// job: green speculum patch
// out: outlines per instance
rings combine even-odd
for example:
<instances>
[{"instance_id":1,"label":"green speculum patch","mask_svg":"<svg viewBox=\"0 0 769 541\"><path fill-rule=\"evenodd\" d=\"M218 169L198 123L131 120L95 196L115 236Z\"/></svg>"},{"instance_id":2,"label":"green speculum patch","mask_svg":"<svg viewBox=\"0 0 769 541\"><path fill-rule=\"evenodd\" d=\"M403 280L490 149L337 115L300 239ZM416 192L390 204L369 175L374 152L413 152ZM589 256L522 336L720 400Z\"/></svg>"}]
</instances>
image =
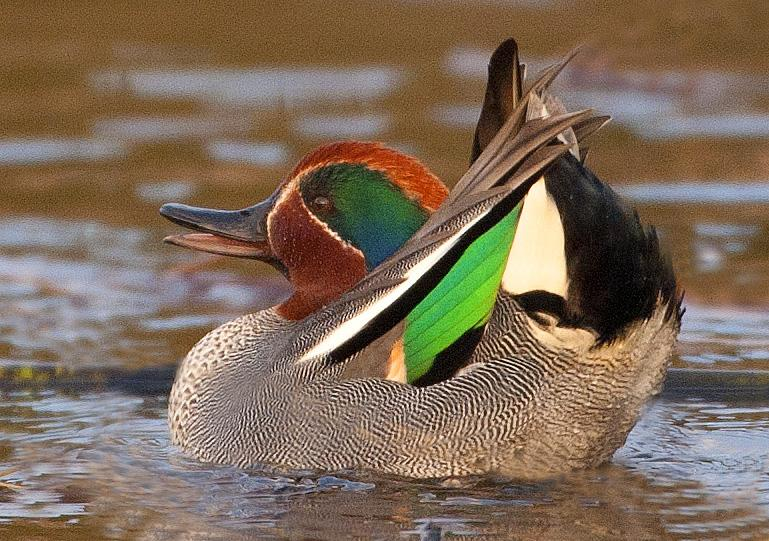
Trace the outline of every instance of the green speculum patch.
<instances>
[{"instance_id":1,"label":"green speculum patch","mask_svg":"<svg viewBox=\"0 0 769 541\"><path fill-rule=\"evenodd\" d=\"M469 331L484 326L491 315L516 230L522 204L518 204L504 219L474 241L438 284L407 316L403 342L408 383L412 383L427 373L440 353L447 349Z\"/></svg>"},{"instance_id":2,"label":"green speculum patch","mask_svg":"<svg viewBox=\"0 0 769 541\"><path fill-rule=\"evenodd\" d=\"M382 172L373 170L361 164L343 164L330 165L319 169L302 182L300 189L304 200L313 213L342 238L360 250L365 256L367 268L372 269L400 248L427 220L429 214L410 198ZM329 209L313 209L313 200L319 196L328 198L332 205Z\"/></svg>"}]
</instances>

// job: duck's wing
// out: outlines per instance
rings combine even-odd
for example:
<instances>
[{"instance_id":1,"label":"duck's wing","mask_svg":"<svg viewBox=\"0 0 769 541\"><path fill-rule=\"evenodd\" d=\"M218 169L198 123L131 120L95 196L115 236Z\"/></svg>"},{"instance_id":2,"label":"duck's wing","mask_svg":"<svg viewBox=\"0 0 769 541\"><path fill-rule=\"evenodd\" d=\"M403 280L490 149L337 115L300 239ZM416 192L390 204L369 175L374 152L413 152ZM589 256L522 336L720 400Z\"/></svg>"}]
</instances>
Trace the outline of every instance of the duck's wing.
<instances>
[{"instance_id":1,"label":"duck's wing","mask_svg":"<svg viewBox=\"0 0 769 541\"><path fill-rule=\"evenodd\" d=\"M524 120L528 96L524 96L505 123L449 196L444 204L404 246L341 298L305 319L297 328L295 338L285 354L304 363L319 359L331 363L344 361L364 349L377 352L376 359L362 364L365 368L354 375L377 375L387 371L387 364L400 355L411 374L406 380L411 381L428 372L436 351L446 347L457 337L485 323L494 302L514 230L516 216L514 210L530 186L552 162L569 149L557 139L558 134L590 118L590 111L552 116L546 119ZM373 347L376 340L384 336L393 347Z\"/></svg>"}]
</instances>

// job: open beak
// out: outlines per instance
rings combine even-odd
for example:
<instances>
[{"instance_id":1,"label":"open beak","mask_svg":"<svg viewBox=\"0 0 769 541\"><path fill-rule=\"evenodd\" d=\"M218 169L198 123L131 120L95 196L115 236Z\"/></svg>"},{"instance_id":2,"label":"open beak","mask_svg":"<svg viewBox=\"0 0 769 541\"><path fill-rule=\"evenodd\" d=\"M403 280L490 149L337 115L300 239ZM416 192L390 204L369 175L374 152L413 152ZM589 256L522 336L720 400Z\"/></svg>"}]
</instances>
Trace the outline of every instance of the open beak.
<instances>
[{"instance_id":1,"label":"open beak","mask_svg":"<svg viewBox=\"0 0 769 541\"><path fill-rule=\"evenodd\" d=\"M160 209L160 214L171 221L185 227L199 232L168 236L163 240L168 243L196 250L222 255L263 260L272 264L279 263L272 252L269 241L267 229L267 219L277 197L277 193L260 203L240 210L229 211L201 208L175 203L164 204Z\"/></svg>"}]
</instances>

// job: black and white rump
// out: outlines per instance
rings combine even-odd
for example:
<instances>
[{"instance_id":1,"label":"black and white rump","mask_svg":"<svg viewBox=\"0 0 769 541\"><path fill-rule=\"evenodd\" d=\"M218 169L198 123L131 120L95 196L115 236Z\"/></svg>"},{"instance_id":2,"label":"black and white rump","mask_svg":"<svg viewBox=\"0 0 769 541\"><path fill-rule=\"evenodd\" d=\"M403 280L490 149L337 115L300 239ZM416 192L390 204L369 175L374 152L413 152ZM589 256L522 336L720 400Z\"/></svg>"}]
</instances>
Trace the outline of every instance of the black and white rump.
<instances>
[{"instance_id":1,"label":"black and white rump","mask_svg":"<svg viewBox=\"0 0 769 541\"><path fill-rule=\"evenodd\" d=\"M583 142L611 120L609 116L597 116L560 134L559 139L569 146L570 152L556 159L525 199L519 235L512 252L502 290L514 294L517 303L534 317L538 312L553 317L559 326L588 329L596 336L596 344L607 343L622 337L632 324L648 320L657 310L663 310L666 321L677 330L683 313L682 300L669 257L661 251L655 229L642 224L635 209L585 166L587 148ZM525 66L520 63L516 41L509 39L498 47L490 60L488 83L482 111L475 133L471 155L471 164L509 117L524 92ZM562 103L548 91L548 85L574 55L576 51L561 63L546 70L529 89L534 93L529 99L527 118L545 117L566 112Z\"/></svg>"}]
</instances>

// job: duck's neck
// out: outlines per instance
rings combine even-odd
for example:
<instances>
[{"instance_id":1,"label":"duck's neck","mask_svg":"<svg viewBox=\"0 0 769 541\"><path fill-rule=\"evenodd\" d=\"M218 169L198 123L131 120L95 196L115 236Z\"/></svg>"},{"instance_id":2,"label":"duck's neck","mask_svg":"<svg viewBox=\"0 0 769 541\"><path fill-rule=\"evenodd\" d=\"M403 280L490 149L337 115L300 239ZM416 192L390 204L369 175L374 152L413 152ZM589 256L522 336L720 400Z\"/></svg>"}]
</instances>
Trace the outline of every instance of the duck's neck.
<instances>
[{"instance_id":1,"label":"duck's neck","mask_svg":"<svg viewBox=\"0 0 769 541\"><path fill-rule=\"evenodd\" d=\"M361 271L335 275L333 279L324 282L319 276L316 283L307 283L304 279L298 283L294 278L290 279L296 288L290 297L276 308L278 315L288 320L300 320L322 308L329 303L335 300L352 287L365 275L365 266Z\"/></svg>"},{"instance_id":2,"label":"duck's neck","mask_svg":"<svg viewBox=\"0 0 769 541\"><path fill-rule=\"evenodd\" d=\"M327 245L330 239L320 236L312 244L313 249L302 253L301 264L288 266L288 279L294 287L294 292L286 301L277 307L277 312L280 316L290 320L302 319L333 301L350 289L366 275L367 271L364 257L360 251L350 246L340 250L338 244L332 247Z\"/></svg>"}]
</instances>

